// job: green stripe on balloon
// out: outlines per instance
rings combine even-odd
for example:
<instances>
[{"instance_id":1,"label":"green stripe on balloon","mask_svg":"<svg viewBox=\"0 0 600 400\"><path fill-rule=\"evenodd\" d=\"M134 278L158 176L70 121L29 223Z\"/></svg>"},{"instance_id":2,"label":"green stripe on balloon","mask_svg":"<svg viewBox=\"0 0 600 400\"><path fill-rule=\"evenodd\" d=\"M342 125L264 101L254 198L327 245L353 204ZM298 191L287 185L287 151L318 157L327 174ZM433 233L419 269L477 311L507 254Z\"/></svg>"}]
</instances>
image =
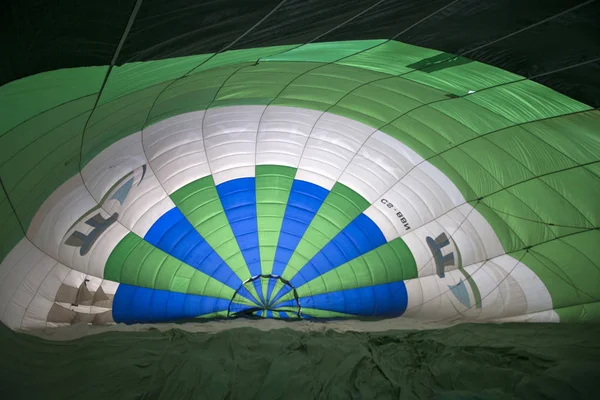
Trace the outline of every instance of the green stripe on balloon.
<instances>
[{"instance_id":1,"label":"green stripe on balloon","mask_svg":"<svg viewBox=\"0 0 600 400\"><path fill-rule=\"evenodd\" d=\"M261 165L256 167L256 195L257 219L259 235L259 240L262 274L271 275L280 233L288 199L296 171L295 168L271 165ZM267 295L268 285L268 280L261 279L262 288L264 299Z\"/></svg>"}]
</instances>

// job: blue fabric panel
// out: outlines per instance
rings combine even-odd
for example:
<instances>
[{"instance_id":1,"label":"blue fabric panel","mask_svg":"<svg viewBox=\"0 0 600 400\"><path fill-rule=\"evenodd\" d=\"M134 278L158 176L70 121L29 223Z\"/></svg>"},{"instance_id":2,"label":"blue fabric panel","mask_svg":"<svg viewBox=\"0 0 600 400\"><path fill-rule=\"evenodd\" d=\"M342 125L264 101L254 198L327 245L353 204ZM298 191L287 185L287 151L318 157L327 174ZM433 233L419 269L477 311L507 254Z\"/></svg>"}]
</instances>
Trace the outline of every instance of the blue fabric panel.
<instances>
[{"instance_id":1,"label":"blue fabric panel","mask_svg":"<svg viewBox=\"0 0 600 400\"><path fill-rule=\"evenodd\" d=\"M225 311L229 305L229 300L205 296L194 295L133 286L120 283L114 298L112 311L115 322L132 323L143 323L167 321L195 317L219 311Z\"/></svg>"},{"instance_id":2,"label":"blue fabric panel","mask_svg":"<svg viewBox=\"0 0 600 400\"><path fill-rule=\"evenodd\" d=\"M219 184L216 188L224 210L228 220L249 270L251 276L256 276L261 274L261 268L257 222L256 203L255 178L254 177L236 179ZM262 302L264 303L261 284L257 279L253 284Z\"/></svg>"},{"instance_id":3,"label":"blue fabric panel","mask_svg":"<svg viewBox=\"0 0 600 400\"><path fill-rule=\"evenodd\" d=\"M173 208L161 216L153 225L144 237L149 243L185 263L210 276L235 290L243 283L224 261L200 235L184 216L179 209Z\"/></svg>"},{"instance_id":4,"label":"blue fabric panel","mask_svg":"<svg viewBox=\"0 0 600 400\"><path fill-rule=\"evenodd\" d=\"M266 316L267 318L271 318L272 320L273 316L273 312L270 310L266 310Z\"/></svg>"},{"instance_id":5,"label":"blue fabric panel","mask_svg":"<svg viewBox=\"0 0 600 400\"><path fill-rule=\"evenodd\" d=\"M312 183L299 180L295 180L292 185L283 220L272 272L275 275L281 275L305 232L330 191ZM268 287L268 296L269 298L275 286L275 280L270 280Z\"/></svg>"},{"instance_id":6,"label":"blue fabric panel","mask_svg":"<svg viewBox=\"0 0 600 400\"><path fill-rule=\"evenodd\" d=\"M339 266L344 264L381 246L387 242L381 230L366 214L361 214L356 218L338 234L305 265L291 280L291 284L296 288ZM279 292L274 300L275 301L290 291L290 287L286 286Z\"/></svg>"},{"instance_id":7,"label":"blue fabric panel","mask_svg":"<svg viewBox=\"0 0 600 400\"><path fill-rule=\"evenodd\" d=\"M402 315L406 309L408 301L408 295L405 285L403 281L388 283L365 287L349 289L321 294L300 298L300 303L303 308L312 308L343 313L362 316L382 316L389 317ZM279 303L277 307L293 307L295 303L295 299Z\"/></svg>"},{"instance_id":8,"label":"blue fabric panel","mask_svg":"<svg viewBox=\"0 0 600 400\"><path fill-rule=\"evenodd\" d=\"M279 311L280 318L284 319L288 319L289 317L287 313L283 311Z\"/></svg>"}]
</instances>

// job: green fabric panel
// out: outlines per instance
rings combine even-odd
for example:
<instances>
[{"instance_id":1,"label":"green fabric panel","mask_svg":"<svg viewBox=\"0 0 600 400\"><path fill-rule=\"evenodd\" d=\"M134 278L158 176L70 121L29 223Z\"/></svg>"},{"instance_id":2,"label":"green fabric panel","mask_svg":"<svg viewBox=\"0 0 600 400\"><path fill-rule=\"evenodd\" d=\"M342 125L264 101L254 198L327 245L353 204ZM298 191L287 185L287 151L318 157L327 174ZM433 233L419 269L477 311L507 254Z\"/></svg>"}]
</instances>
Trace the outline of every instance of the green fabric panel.
<instances>
[{"instance_id":1,"label":"green fabric panel","mask_svg":"<svg viewBox=\"0 0 600 400\"><path fill-rule=\"evenodd\" d=\"M487 139L487 137L481 137L463 144L456 148L445 153L446 160L462 160L462 158L470 158L480 166L493 181L498 183L502 187L509 186L535 177L535 175L516 159L511 154ZM484 195L488 193L482 189L482 191L474 190L477 195ZM464 179L471 183L470 175L464 176ZM456 157L450 157L456 152ZM495 185L489 187L492 191ZM464 157L460 158L461 154Z\"/></svg>"},{"instance_id":2,"label":"green fabric panel","mask_svg":"<svg viewBox=\"0 0 600 400\"><path fill-rule=\"evenodd\" d=\"M351 55L378 45L385 42L385 40L364 40L360 41L326 42L313 43L297 46L291 46L289 50L283 53L271 56L263 57L261 61L306 61L330 63Z\"/></svg>"},{"instance_id":3,"label":"green fabric panel","mask_svg":"<svg viewBox=\"0 0 600 400\"><path fill-rule=\"evenodd\" d=\"M421 102L382 86L374 84L369 84L358 88L340 100L336 105L329 109L329 112L347 117L354 120L359 120L368 125L374 127L380 127L385 125L402 114L403 114L423 104ZM376 83L388 82L392 84L393 80L384 80Z\"/></svg>"},{"instance_id":4,"label":"green fabric panel","mask_svg":"<svg viewBox=\"0 0 600 400\"><path fill-rule=\"evenodd\" d=\"M22 122L10 130L0 135L0 164L6 164L17 153L25 151L30 147L35 146L38 141L45 140L49 136L53 138L61 134L63 125L70 124L73 119L76 119L83 115L87 116L94 105L95 99L94 94L86 97L63 104L57 106L51 110L41 113ZM83 130L83 125L77 133L80 136ZM69 134L75 135L76 131ZM70 129L74 129L71 125ZM59 136L56 140L60 140Z\"/></svg>"},{"instance_id":5,"label":"green fabric panel","mask_svg":"<svg viewBox=\"0 0 600 400\"><path fill-rule=\"evenodd\" d=\"M598 126L600 126L600 111L596 110L586 112L563 116L524 125L523 128L538 138L575 161L580 164L597 161L600 153L600 135L598 135Z\"/></svg>"},{"instance_id":6,"label":"green fabric panel","mask_svg":"<svg viewBox=\"0 0 600 400\"><path fill-rule=\"evenodd\" d=\"M424 103L426 104L442 100L447 99L446 93L437 89L425 86L421 84L399 77L389 77L382 80L371 83L367 86L370 88L383 89L386 93L381 97L387 102L391 103L390 106L393 106L393 100L387 98L392 94L394 94L411 99L419 103Z\"/></svg>"},{"instance_id":7,"label":"green fabric panel","mask_svg":"<svg viewBox=\"0 0 600 400\"><path fill-rule=\"evenodd\" d=\"M209 58L212 54L204 54L200 55L188 56L148 62L135 62L126 64L119 66L114 66L100 98L99 105L112 101L122 96L129 95L164 82L179 78Z\"/></svg>"},{"instance_id":8,"label":"green fabric panel","mask_svg":"<svg viewBox=\"0 0 600 400\"><path fill-rule=\"evenodd\" d=\"M545 142L528 132L527 127L539 123L540 122L536 122L526 125L510 127L490 134L485 136L486 139L509 154L516 160L522 164L536 176L554 171L560 169L573 167L577 164L568 157Z\"/></svg>"},{"instance_id":9,"label":"green fabric panel","mask_svg":"<svg viewBox=\"0 0 600 400\"><path fill-rule=\"evenodd\" d=\"M268 104L293 81L306 72L323 64L306 62L300 63L293 63L269 62L268 63L250 64L238 70L234 74L230 76L225 85L221 88L215 101L217 105L237 99L245 101L252 101L252 104Z\"/></svg>"},{"instance_id":10,"label":"green fabric panel","mask_svg":"<svg viewBox=\"0 0 600 400\"><path fill-rule=\"evenodd\" d=\"M69 102L76 102L81 98L92 95L98 92L109 67L103 66L97 67L73 68L46 72L8 83L0 87L0 108L2 112L2 118L0 118L0 136L23 122L44 112L54 112L53 108Z\"/></svg>"},{"instance_id":11,"label":"green fabric panel","mask_svg":"<svg viewBox=\"0 0 600 400\"><path fill-rule=\"evenodd\" d=\"M0 174L22 224L27 228L37 210L53 191L71 177L78 173L81 135L88 114L86 113L68 121L55 129L51 134L41 137L29 146L13 156L9 162L0 167Z\"/></svg>"},{"instance_id":12,"label":"green fabric panel","mask_svg":"<svg viewBox=\"0 0 600 400\"><path fill-rule=\"evenodd\" d=\"M354 219L370 206L367 200L351 189L341 183L337 182L333 187L310 224L295 250L282 274L282 277L289 280L293 278L300 269L324 246L328 243Z\"/></svg>"},{"instance_id":13,"label":"green fabric panel","mask_svg":"<svg viewBox=\"0 0 600 400\"><path fill-rule=\"evenodd\" d=\"M408 117L419 122L431 131L436 133L435 141L437 152L447 149L448 147L462 143L477 136L475 132L451 117L428 106L419 108L409 113ZM410 133L419 138L420 129ZM404 117L399 120L404 123Z\"/></svg>"},{"instance_id":14,"label":"green fabric panel","mask_svg":"<svg viewBox=\"0 0 600 400\"><path fill-rule=\"evenodd\" d=\"M515 235L517 238L507 241L513 245L507 247L506 240L499 235L501 241L506 252L510 252L522 248L522 246L528 246L554 239L555 235L551 227L545 224L538 214L519 198L509 190L505 190L484 198L481 203L496 213L501 220L507 225L511 232L509 235ZM495 228L496 224L491 226Z\"/></svg>"},{"instance_id":15,"label":"green fabric panel","mask_svg":"<svg viewBox=\"0 0 600 400\"><path fill-rule=\"evenodd\" d=\"M410 118L402 118L402 121L396 120L383 128L382 131L399 141L408 146L424 158L426 159L432 157L436 154L429 146L426 142L426 136L433 134L428 129L424 127L424 137L414 137L404 130L405 123L419 124L418 122Z\"/></svg>"},{"instance_id":16,"label":"green fabric panel","mask_svg":"<svg viewBox=\"0 0 600 400\"><path fill-rule=\"evenodd\" d=\"M43 113L31 118L0 137L0 174L15 206L20 220L26 228L39 207L51 192L79 171L79 146L84 125L94 101L92 96L87 97L55 108L50 112Z\"/></svg>"},{"instance_id":17,"label":"green fabric panel","mask_svg":"<svg viewBox=\"0 0 600 400\"><path fill-rule=\"evenodd\" d=\"M508 189L512 193L531 208L538 216L538 220L559 225L587 228L599 225L593 224L578 210L577 203L585 207L590 206L590 210L594 210L594 204L598 206L598 196L600 179L582 169L578 168L528 181ZM559 235L566 234L566 232L554 231ZM570 179L582 179L579 181L570 181ZM591 184L589 188L582 185ZM582 198L575 199L578 194ZM574 193L568 193L571 189ZM539 199L544 199L543 203Z\"/></svg>"},{"instance_id":18,"label":"green fabric panel","mask_svg":"<svg viewBox=\"0 0 600 400\"><path fill-rule=\"evenodd\" d=\"M295 168L271 165L258 165L256 168L256 204L259 247L260 251L261 270L262 274L271 274L280 233L285 212L291 188L296 172ZM262 278L263 297L266 298L268 286L268 280Z\"/></svg>"},{"instance_id":19,"label":"green fabric panel","mask_svg":"<svg viewBox=\"0 0 600 400\"><path fill-rule=\"evenodd\" d=\"M560 322L567 323L574 323L591 322L600 320L600 302L594 302L590 303L561 308L553 310L559 315Z\"/></svg>"},{"instance_id":20,"label":"green fabric panel","mask_svg":"<svg viewBox=\"0 0 600 400\"><path fill-rule=\"evenodd\" d=\"M298 296L303 297L324 293L388 283L417 278L418 274L415 260L408 247L401 238L397 238L324 274L319 276L297 288ZM289 293L279 299L277 303L293 299L293 293Z\"/></svg>"},{"instance_id":21,"label":"green fabric panel","mask_svg":"<svg viewBox=\"0 0 600 400\"><path fill-rule=\"evenodd\" d=\"M278 99L272 103L278 105L289 105L298 100L316 104L312 108L316 107L320 110L325 110L332 106L345 97L348 93L361 86L373 80L384 78L387 76L370 71L352 68L348 68L344 69L344 73L340 75L340 67L335 65L322 65L322 66L298 77L283 91Z\"/></svg>"},{"instance_id":22,"label":"green fabric panel","mask_svg":"<svg viewBox=\"0 0 600 400\"><path fill-rule=\"evenodd\" d=\"M151 111L150 109L147 126L173 116L183 113L201 110L208 108L222 85L226 82L231 75L248 64L241 64L239 65L225 66L208 70L201 73L193 74L183 79L176 81L165 90L156 101Z\"/></svg>"},{"instance_id":23,"label":"green fabric panel","mask_svg":"<svg viewBox=\"0 0 600 400\"><path fill-rule=\"evenodd\" d=\"M456 98L450 99L446 98L446 101L437 102L428 106L438 111L455 120L479 135L503 129L515 125L513 122L495 113L491 113L486 109L479 105L469 101L465 98Z\"/></svg>"},{"instance_id":24,"label":"green fabric panel","mask_svg":"<svg viewBox=\"0 0 600 400\"><path fill-rule=\"evenodd\" d=\"M177 207L206 241L243 282L251 276L223 208L212 176L208 176L197 180L179 189L170 196ZM252 287L248 286L248 290L252 291Z\"/></svg>"},{"instance_id":25,"label":"green fabric panel","mask_svg":"<svg viewBox=\"0 0 600 400\"><path fill-rule=\"evenodd\" d=\"M16 216L13 211L9 203L3 190L0 190L0 263L12 249L24 236Z\"/></svg>"},{"instance_id":26,"label":"green fabric panel","mask_svg":"<svg viewBox=\"0 0 600 400\"><path fill-rule=\"evenodd\" d=\"M503 249L507 252L514 251L525 247L525 243L514 230L510 223L514 222L518 224L522 219L512 221L506 213L500 213L497 208L492 209L487 203L489 199L485 198L480 202L472 204L493 228L502 245ZM496 206L493 202L491 206Z\"/></svg>"},{"instance_id":27,"label":"green fabric panel","mask_svg":"<svg viewBox=\"0 0 600 400\"><path fill-rule=\"evenodd\" d=\"M475 198L465 198L468 200L473 200L484 194L488 194L502 189L502 187L489 172L483 169L479 161L474 156L458 147L434 157L431 161L433 163L436 158L440 158L461 177L464 182L468 185L475 195ZM460 189L462 188L457 185Z\"/></svg>"},{"instance_id":28,"label":"green fabric panel","mask_svg":"<svg viewBox=\"0 0 600 400\"><path fill-rule=\"evenodd\" d=\"M450 54L445 53L411 65L416 70L403 76L403 77L446 92L459 96L467 95L471 91L477 91L494 86L517 81L524 78L517 75L501 69Z\"/></svg>"},{"instance_id":29,"label":"green fabric panel","mask_svg":"<svg viewBox=\"0 0 600 400\"><path fill-rule=\"evenodd\" d=\"M107 261L104 272L104 278L110 280L126 284L176 292L209 296L227 299L232 298L235 291L201 272L163 252L133 233L128 233L113 250Z\"/></svg>"},{"instance_id":30,"label":"green fabric panel","mask_svg":"<svg viewBox=\"0 0 600 400\"><path fill-rule=\"evenodd\" d=\"M521 261L533 270L549 290L553 301L553 307L556 309L600 300L600 288L597 284L600 279L600 267L597 262L600 258L600 232L596 230L591 230L548 242L532 248Z\"/></svg>"},{"instance_id":31,"label":"green fabric panel","mask_svg":"<svg viewBox=\"0 0 600 400\"><path fill-rule=\"evenodd\" d=\"M156 97L162 89L166 87L167 83L162 84L137 91L130 94L124 95L112 101L99 106L95 109L88 125L85 133L82 151L82 156L84 166L104 149L113 143L133 133L141 130Z\"/></svg>"},{"instance_id":32,"label":"green fabric panel","mask_svg":"<svg viewBox=\"0 0 600 400\"><path fill-rule=\"evenodd\" d=\"M590 109L590 107L567 97L533 81L525 80L510 84L475 93L468 97L467 99L486 108L492 112L496 113L516 123L523 123L541 119Z\"/></svg>"},{"instance_id":33,"label":"green fabric panel","mask_svg":"<svg viewBox=\"0 0 600 400\"><path fill-rule=\"evenodd\" d=\"M360 53L352 55L342 60L336 62L336 64L371 70L392 75L400 75L414 70L409 65L416 64L424 59L436 56L443 53L437 50L424 48L408 44L395 41L388 41Z\"/></svg>"}]
</instances>

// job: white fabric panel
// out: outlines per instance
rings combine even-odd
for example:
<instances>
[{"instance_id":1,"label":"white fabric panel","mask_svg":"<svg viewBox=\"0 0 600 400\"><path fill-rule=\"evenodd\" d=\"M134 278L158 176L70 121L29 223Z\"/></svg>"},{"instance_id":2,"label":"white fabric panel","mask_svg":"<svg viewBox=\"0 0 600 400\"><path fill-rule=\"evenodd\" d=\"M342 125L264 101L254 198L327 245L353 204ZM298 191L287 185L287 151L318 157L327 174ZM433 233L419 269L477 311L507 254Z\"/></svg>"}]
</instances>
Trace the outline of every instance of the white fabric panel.
<instances>
[{"instance_id":1,"label":"white fabric panel","mask_svg":"<svg viewBox=\"0 0 600 400\"><path fill-rule=\"evenodd\" d=\"M297 108L277 106L268 106L260 122L259 130L257 138L256 161L256 165L279 165L297 168L299 164L302 153L314 124L322 113L317 111Z\"/></svg>"},{"instance_id":2,"label":"white fabric panel","mask_svg":"<svg viewBox=\"0 0 600 400\"><path fill-rule=\"evenodd\" d=\"M101 284L103 291L108 295L114 295L119 287L119 283L117 282L107 280L103 280Z\"/></svg>"},{"instance_id":3,"label":"white fabric panel","mask_svg":"<svg viewBox=\"0 0 600 400\"><path fill-rule=\"evenodd\" d=\"M434 239L440 234L445 232L448 238L450 238L450 233L445 231L441 225L436 220L403 236L402 239L409 248L415 259L419 277L423 277L436 274L436 267L433 255L426 241L427 237ZM455 257L455 264L451 266L447 266L444 271L447 271L458 268L458 252L454 241L450 240L450 244L440 250L443 255L454 253Z\"/></svg>"},{"instance_id":4,"label":"white fabric panel","mask_svg":"<svg viewBox=\"0 0 600 400\"><path fill-rule=\"evenodd\" d=\"M89 275L85 278L89 280L88 281L86 285L89 291L94 292L96 292L101 285L103 281L103 279L93 276Z\"/></svg>"},{"instance_id":5,"label":"white fabric panel","mask_svg":"<svg viewBox=\"0 0 600 400\"><path fill-rule=\"evenodd\" d=\"M122 139L106 148L86 165L81 172L87 188L90 191L96 202L100 202L103 196L119 179L142 165L147 163L144 153L141 141L141 133L139 132Z\"/></svg>"},{"instance_id":6,"label":"white fabric panel","mask_svg":"<svg viewBox=\"0 0 600 400\"><path fill-rule=\"evenodd\" d=\"M101 203L103 198L108 195L104 203L100 204L111 215L115 212L119 213L119 220L124 226L143 237L157 219L165 212L175 206L163 189L148 165L144 152L141 133L139 132L118 141L104 150L85 167L82 173L86 187L92 194L97 203ZM133 176L134 182L127 194L123 204L116 200L111 200L111 195L115 193L131 179L127 175ZM114 185L121 180L118 186Z\"/></svg>"},{"instance_id":7,"label":"white fabric panel","mask_svg":"<svg viewBox=\"0 0 600 400\"><path fill-rule=\"evenodd\" d=\"M540 323L556 323L560 322L560 318L557 313L553 310L540 311L540 312L522 315L495 319L490 320L490 322L498 322L502 323L515 322Z\"/></svg>"},{"instance_id":8,"label":"white fabric panel","mask_svg":"<svg viewBox=\"0 0 600 400\"><path fill-rule=\"evenodd\" d=\"M54 298L67 268L39 250L28 239L23 238L13 249L1 264L3 278L0 287L0 300L1 320L12 329L21 329L24 317L36 322L37 326L44 326L49 308L34 305L39 304L34 301L36 296L47 296L50 301Z\"/></svg>"},{"instance_id":9,"label":"white fabric panel","mask_svg":"<svg viewBox=\"0 0 600 400\"><path fill-rule=\"evenodd\" d=\"M372 203L376 201L417 164L423 161L422 157L407 146L388 135L378 131L370 137L352 160L340 178L340 182L351 188Z\"/></svg>"},{"instance_id":10,"label":"white fabric panel","mask_svg":"<svg viewBox=\"0 0 600 400\"><path fill-rule=\"evenodd\" d=\"M464 203L464 199L452 182L434 167L424 162L403 177L368 208L365 213L376 221L381 228L388 241L392 240L433 220L454 207ZM383 216L389 220L394 229L390 228L390 223L383 223Z\"/></svg>"},{"instance_id":11,"label":"white fabric panel","mask_svg":"<svg viewBox=\"0 0 600 400\"><path fill-rule=\"evenodd\" d=\"M64 236L71 225L85 213L98 205L84 186L79 173L71 178L52 193L37 211L28 230L27 235L38 247L53 258L58 259L58 250Z\"/></svg>"},{"instance_id":12,"label":"white fabric panel","mask_svg":"<svg viewBox=\"0 0 600 400\"><path fill-rule=\"evenodd\" d=\"M237 106L233 107L217 108L208 110L204 119L203 130L205 147L210 166L216 185L236 178L251 177L255 176L255 159L256 143L259 121L265 106Z\"/></svg>"},{"instance_id":13,"label":"white fabric panel","mask_svg":"<svg viewBox=\"0 0 600 400\"><path fill-rule=\"evenodd\" d=\"M202 122L205 111L199 111L180 115L161 121L145 129L143 133L143 144L152 169L167 192L171 194L180 188L196 180L210 175L210 170L204 146L202 134Z\"/></svg>"},{"instance_id":14,"label":"white fabric panel","mask_svg":"<svg viewBox=\"0 0 600 400\"><path fill-rule=\"evenodd\" d=\"M130 231L118 223L114 223L106 229L93 245L88 253L83 256L80 255L80 248L71 246L64 244L60 245L58 260L71 268L89 275L100 277L103 276L105 265L112 251L117 245ZM80 221L72 230L67 233L69 235L75 229L86 235L93 229ZM109 216L103 211L100 213L106 218Z\"/></svg>"},{"instance_id":15,"label":"white fabric panel","mask_svg":"<svg viewBox=\"0 0 600 400\"><path fill-rule=\"evenodd\" d=\"M508 255L502 255L493 259L492 262L497 269L500 269L510 274L513 279L521 288L526 298L526 311L528 314L535 313L552 308L552 298L545 285L535 273L528 267L524 263L520 262L515 266L516 260L512 257Z\"/></svg>"},{"instance_id":16,"label":"white fabric panel","mask_svg":"<svg viewBox=\"0 0 600 400\"><path fill-rule=\"evenodd\" d=\"M30 329L38 329L46 327L47 316L51 308L54 303L54 299L58 290L61 285L63 280L70 270L70 269L60 263L56 263L43 280L38 283L37 291L24 314L19 328L27 330Z\"/></svg>"},{"instance_id":17,"label":"white fabric panel","mask_svg":"<svg viewBox=\"0 0 600 400\"><path fill-rule=\"evenodd\" d=\"M85 222L98 213L106 220L112 215L101 209L85 187L79 175L75 175L61 186L45 201L36 214L28 231L28 235L39 248L51 257L71 268L86 274L102 277L105 264L111 252L118 243L129 231L129 230L116 221L106 229L95 242L89 252L83 257L79 254L80 248L67 245L63 242L76 230L85 235L89 234L94 228ZM72 225L81 218L77 225ZM148 219L144 224L148 227Z\"/></svg>"},{"instance_id":18,"label":"white fabric panel","mask_svg":"<svg viewBox=\"0 0 600 400\"><path fill-rule=\"evenodd\" d=\"M48 275L41 284L38 290L37 295L53 301L56 297L56 295L61 285L64 281L68 275L73 270L58 262L53 268ZM44 316L44 319L46 319L47 312Z\"/></svg>"},{"instance_id":19,"label":"white fabric panel","mask_svg":"<svg viewBox=\"0 0 600 400\"><path fill-rule=\"evenodd\" d=\"M481 298L481 308L475 307L475 297L473 289L463 273L458 270L447 271L444 278L439 278L436 274L406 281L409 302L405 316L428 320L451 320L456 319L489 321L507 317L529 315L551 309L552 303L550 295L541 280L526 266L510 256L502 255L491 260L470 265L463 269L471 276L479 291ZM461 283L464 287L468 296L470 307L462 303L449 287ZM545 314L544 318L549 316L555 320L551 314Z\"/></svg>"},{"instance_id":20,"label":"white fabric panel","mask_svg":"<svg viewBox=\"0 0 600 400\"><path fill-rule=\"evenodd\" d=\"M317 122L308 140L302 156L296 178L317 184L330 190L362 145L373 132L373 128L341 116L325 113Z\"/></svg>"},{"instance_id":21,"label":"white fabric panel","mask_svg":"<svg viewBox=\"0 0 600 400\"><path fill-rule=\"evenodd\" d=\"M30 306L39 289L40 285L46 278L50 272L58 263L53 259L45 255L44 255L40 261L32 268L14 294L10 302L13 315L18 313L22 320L27 310ZM47 313L40 310L35 310L38 312L32 313L32 317L45 321Z\"/></svg>"},{"instance_id":22,"label":"white fabric panel","mask_svg":"<svg viewBox=\"0 0 600 400\"><path fill-rule=\"evenodd\" d=\"M432 252L427 244L427 237L434 239L443 232L450 240L450 244L442 249L442 255L454 253L455 263L451 266L446 267L446 271L458 268L459 254L463 265L468 265L487 260L500 255L504 252L500 242L489 224L476 210L468 204L464 204L449 211L438 218L402 236L402 238L409 248L415 258L420 277L435 274L436 270Z\"/></svg>"},{"instance_id":23,"label":"white fabric panel","mask_svg":"<svg viewBox=\"0 0 600 400\"><path fill-rule=\"evenodd\" d=\"M43 259L46 256L40 251L24 237L9 253L5 258L0 265L0 271L2 279L0 282L0 317L5 324L10 327L20 326L21 320L28 303L35 292L31 293L31 288L23 287L28 276ZM14 307L9 307L14 299L17 295L17 302Z\"/></svg>"},{"instance_id":24,"label":"white fabric panel","mask_svg":"<svg viewBox=\"0 0 600 400\"><path fill-rule=\"evenodd\" d=\"M21 329L26 330L38 330L43 329L47 327L46 317L48 313L53 306L54 302L40 295L36 295L32 301L25 315L21 324ZM44 318L38 318L43 314Z\"/></svg>"},{"instance_id":25,"label":"white fabric panel","mask_svg":"<svg viewBox=\"0 0 600 400\"><path fill-rule=\"evenodd\" d=\"M113 189L112 193L102 205L105 210L111 215L116 212L119 214L118 220L127 228L135 233L140 237L144 237L147 232L156 221L166 212L175 207L174 203L164 190L150 168L146 167L145 171L141 168L137 168L134 172L131 178L127 177L121 185ZM132 177L134 182L123 203L118 200L111 198L119 189L122 185L126 185Z\"/></svg>"},{"instance_id":26,"label":"white fabric panel","mask_svg":"<svg viewBox=\"0 0 600 400\"><path fill-rule=\"evenodd\" d=\"M400 234L395 224L394 225L395 220L386 214L389 212L386 208L381 208L371 205L363 213L371 219L379 228L388 242L400 236ZM406 229L403 226L402 229Z\"/></svg>"},{"instance_id":27,"label":"white fabric panel","mask_svg":"<svg viewBox=\"0 0 600 400\"><path fill-rule=\"evenodd\" d=\"M69 272L63 281L63 284L76 288L79 288L80 286L86 278L87 274L74 270L70 270Z\"/></svg>"}]
</instances>

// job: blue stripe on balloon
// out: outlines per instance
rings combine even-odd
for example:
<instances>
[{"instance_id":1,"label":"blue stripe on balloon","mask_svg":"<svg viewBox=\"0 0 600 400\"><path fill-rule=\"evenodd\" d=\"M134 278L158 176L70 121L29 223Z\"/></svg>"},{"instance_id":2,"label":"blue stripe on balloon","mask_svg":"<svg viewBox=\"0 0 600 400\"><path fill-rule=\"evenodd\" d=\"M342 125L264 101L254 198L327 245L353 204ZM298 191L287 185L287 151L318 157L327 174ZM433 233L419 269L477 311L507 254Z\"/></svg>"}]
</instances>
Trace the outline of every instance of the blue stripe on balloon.
<instances>
[{"instance_id":1,"label":"blue stripe on balloon","mask_svg":"<svg viewBox=\"0 0 600 400\"><path fill-rule=\"evenodd\" d=\"M239 247L245 260L251 276L256 276L261 274L261 269L256 204L255 178L254 177L236 179L219 184L216 188L224 210ZM255 280L253 284L262 302L264 302L260 280Z\"/></svg>"},{"instance_id":2,"label":"blue stripe on balloon","mask_svg":"<svg viewBox=\"0 0 600 400\"><path fill-rule=\"evenodd\" d=\"M300 303L303 308L312 308L343 313L361 316L377 316L386 317L399 316L403 314L407 308L408 298L406 287L403 281L394 282L358 288L349 289L331 292L300 298ZM278 307L293 307L295 304L295 300L289 300L278 304Z\"/></svg>"},{"instance_id":3,"label":"blue stripe on balloon","mask_svg":"<svg viewBox=\"0 0 600 400\"><path fill-rule=\"evenodd\" d=\"M329 192L328 190L310 182L295 180L292 185L283 220L272 272L275 275L281 275L300 241L314 217L323 203ZM268 293L267 298L269 298L274 288L275 280L270 280L268 286Z\"/></svg>"},{"instance_id":4,"label":"blue stripe on balloon","mask_svg":"<svg viewBox=\"0 0 600 400\"><path fill-rule=\"evenodd\" d=\"M380 228L365 214L361 214L356 218L339 233L308 262L290 281L291 285L297 288L304 284L333 269L373 250L381 246L387 242ZM285 286L272 301L275 302L280 298L291 290L290 286Z\"/></svg>"},{"instance_id":5,"label":"blue stripe on balloon","mask_svg":"<svg viewBox=\"0 0 600 400\"><path fill-rule=\"evenodd\" d=\"M273 318L273 312L271 310L267 310L266 313L266 317L269 318Z\"/></svg>"},{"instance_id":6,"label":"blue stripe on balloon","mask_svg":"<svg viewBox=\"0 0 600 400\"><path fill-rule=\"evenodd\" d=\"M288 314L287 313L283 311L279 311L280 318L285 319L289 318Z\"/></svg>"},{"instance_id":7,"label":"blue stripe on balloon","mask_svg":"<svg viewBox=\"0 0 600 400\"><path fill-rule=\"evenodd\" d=\"M137 323L146 323L166 321L196 317L215 312L228 310L229 300L205 296L180 293L134 286L124 284L120 284L114 297L112 313L114 321L128 324Z\"/></svg>"},{"instance_id":8,"label":"blue stripe on balloon","mask_svg":"<svg viewBox=\"0 0 600 400\"><path fill-rule=\"evenodd\" d=\"M213 278L230 287L236 289L241 286L242 282L226 263L202 237L188 221L179 209L175 207L165 213L156 221L145 235L144 239L154 246ZM257 301L254 297L248 293L242 295L252 301Z\"/></svg>"}]
</instances>

